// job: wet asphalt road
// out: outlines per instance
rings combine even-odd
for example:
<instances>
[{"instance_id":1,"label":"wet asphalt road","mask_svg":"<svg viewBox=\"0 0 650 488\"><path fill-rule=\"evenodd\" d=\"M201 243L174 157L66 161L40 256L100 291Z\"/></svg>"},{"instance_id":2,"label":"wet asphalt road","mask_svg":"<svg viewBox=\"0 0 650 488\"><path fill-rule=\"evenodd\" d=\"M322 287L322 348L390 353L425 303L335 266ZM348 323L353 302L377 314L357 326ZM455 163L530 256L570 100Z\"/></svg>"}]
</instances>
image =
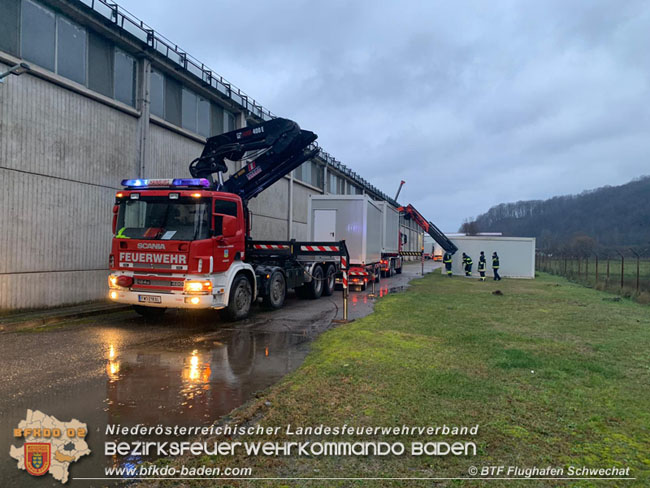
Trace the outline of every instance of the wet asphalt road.
<instances>
[{"instance_id":1,"label":"wet asphalt road","mask_svg":"<svg viewBox=\"0 0 650 488\"><path fill-rule=\"evenodd\" d=\"M103 456L103 444L107 439L104 431L107 424L185 425L190 426L208 425L253 397L256 392L269 387L301 364L308 352L310 342L342 316L342 293L338 291L332 296L313 301L299 299L290 294L284 308L270 312L256 306L248 320L232 324L222 322L214 312L168 312L160 322L148 323L131 311L93 317L72 322L61 328L39 332L17 332L0 334L0 364L4 372L0 387L0 436L5 454L0 455L0 476L3 486L62 486L49 475L39 479L17 469L16 463L7 453L13 440L12 430L25 415L27 409L40 410L64 422L74 418L88 424L89 433L86 439L92 453L71 465L69 486L105 486L107 481L82 481L73 478L103 476L103 467L113 465L113 459ZM382 279L375 292L378 297L403 290L410 280L420 275L420 263L405 266L404 272L389 279ZM375 301L369 288L364 292L351 292L349 319L364 317L371 312ZM425 265L425 273L440 265L429 261Z\"/></svg>"}]
</instances>

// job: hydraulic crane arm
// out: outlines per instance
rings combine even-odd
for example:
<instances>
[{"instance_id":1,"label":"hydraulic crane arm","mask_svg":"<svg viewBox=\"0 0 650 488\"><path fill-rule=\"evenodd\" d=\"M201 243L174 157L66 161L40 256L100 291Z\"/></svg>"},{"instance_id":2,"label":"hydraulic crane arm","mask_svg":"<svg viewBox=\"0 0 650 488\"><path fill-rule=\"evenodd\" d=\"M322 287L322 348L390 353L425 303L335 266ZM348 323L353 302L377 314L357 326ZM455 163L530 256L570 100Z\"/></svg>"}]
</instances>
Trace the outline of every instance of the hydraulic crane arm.
<instances>
[{"instance_id":1,"label":"hydraulic crane arm","mask_svg":"<svg viewBox=\"0 0 650 488\"><path fill-rule=\"evenodd\" d=\"M457 246L441 231L430 221L428 221L410 204L406 207L400 207L398 210L404 214L406 218L411 218L441 246L446 251L453 254L458 250Z\"/></svg>"},{"instance_id":2,"label":"hydraulic crane arm","mask_svg":"<svg viewBox=\"0 0 650 488\"><path fill-rule=\"evenodd\" d=\"M206 178L212 182L212 175L218 172L219 178L215 186L218 190L238 194L245 203L257 195L304 162L316 156L318 149L311 145L318 136L311 131L301 130L297 123L287 119L277 118L262 123L209 138L200 157L190 164L190 172L194 178ZM246 160L247 164L224 183L221 175L228 171L225 159L233 161Z\"/></svg>"}]
</instances>

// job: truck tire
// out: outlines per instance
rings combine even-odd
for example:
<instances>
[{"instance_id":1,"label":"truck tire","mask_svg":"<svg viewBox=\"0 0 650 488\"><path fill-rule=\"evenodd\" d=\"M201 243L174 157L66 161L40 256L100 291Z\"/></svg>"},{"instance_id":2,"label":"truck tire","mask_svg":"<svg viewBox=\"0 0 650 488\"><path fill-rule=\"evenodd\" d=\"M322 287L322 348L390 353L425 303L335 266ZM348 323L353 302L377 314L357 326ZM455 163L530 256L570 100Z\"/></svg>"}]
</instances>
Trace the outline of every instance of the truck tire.
<instances>
[{"instance_id":1,"label":"truck tire","mask_svg":"<svg viewBox=\"0 0 650 488\"><path fill-rule=\"evenodd\" d=\"M334 265L330 264L327 268L327 270L325 273L326 281L324 281L324 285L322 293L323 296L330 296L333 294L335 287L335 278L336 270Z\"/></svg>"},{"instance_id":2,"label":"truck tire","mask_svg":"<svg viewBox=\"0 0 650 488\"><path fill-rule=\"evenodd\" d=\"M395 268L395 274L401 274L402 272L402 267L398 267L400 268Z\"/></svg>"},{"instance_id":3,"label":"truck tire","mask_svg":"<svg viewBox=\"0 0 650 488\"><path fill-rule=\"evenodd\" d=\"M312 280L304 286L308 287L307 288L309 298L314 299L320 298L323 293L324 285L324 273L322 267L318 265L314 267L312 274Z\"/></svg>"},{"instance_id":4,"label":"truck tire","mask_svg":"<svg viewBox=\"0 0 650 488\"><path fill-rule=\"evenodd\" d=\"M263 303L267 308L278 309L283 306L286 296L286 281L282 271L274 271L269 280L269 288L268 293L263 298Z\"/></svg>"},{"instance_id":5,"label":"truck tire","mask_svg":"<svg viewBox=\"0 0 650 488\"><path fill-rule=\"evenodd\" d=\"M252 303L253 295L251 282L242 274L236 276L231 286L229 298L228 306L222 310L222 314L225 319L229 321L236 321L246 318L249 314Z\"/></svg>"},{"instance_id":6,"label":"truck tire","mask_svg":"<svg viewBox=\"0 0 650 488\"><path fill-rule=\"evenodd\" d=\"M161 318L164 314L167 308L152 307L148 307L144 306L134 305L133 307L134 311L144 318L148 320L152 320Z\"/></svg>"},{"instance_id":7,"label":"truck tire","mask_svg":"<svg viewBox=\"0 0 650 488\"><path fill-rule=\"evenodd\" d=\"M379 283L381 279L381 272L380 267L376 267L374 271L374 281L375 283Z\"/></svg>"}]
</instances>

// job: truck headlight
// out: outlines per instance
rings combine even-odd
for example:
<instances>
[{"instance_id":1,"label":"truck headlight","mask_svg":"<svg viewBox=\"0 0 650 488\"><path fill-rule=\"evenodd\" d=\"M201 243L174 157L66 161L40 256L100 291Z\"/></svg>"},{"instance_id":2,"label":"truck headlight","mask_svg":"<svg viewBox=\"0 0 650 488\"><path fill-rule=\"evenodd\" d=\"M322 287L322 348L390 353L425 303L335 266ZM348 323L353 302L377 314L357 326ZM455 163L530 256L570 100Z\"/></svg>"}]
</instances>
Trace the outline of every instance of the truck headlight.
<instances>
[{"instance_id":1,"label":"truck headlight","mask_svg":"<svg viewBox=\"0 0 650 488\"><path fill-rule=\"evenodd\" d=\"M117 281L118 277L115 275L109 275L108 278L108 285L110 289L118 288Z\"/></svg>"},{"instance_id":2,"label":"truck headlight","mask_svg":"<svg viewBox=\"0 0 650 488\"><path fill-rule=\"evenodd\" d=\"M212 281L193 280L189 280L184 282L184 292L190 294L209 294L212 290Z\"/></svg>"}]
</instances>

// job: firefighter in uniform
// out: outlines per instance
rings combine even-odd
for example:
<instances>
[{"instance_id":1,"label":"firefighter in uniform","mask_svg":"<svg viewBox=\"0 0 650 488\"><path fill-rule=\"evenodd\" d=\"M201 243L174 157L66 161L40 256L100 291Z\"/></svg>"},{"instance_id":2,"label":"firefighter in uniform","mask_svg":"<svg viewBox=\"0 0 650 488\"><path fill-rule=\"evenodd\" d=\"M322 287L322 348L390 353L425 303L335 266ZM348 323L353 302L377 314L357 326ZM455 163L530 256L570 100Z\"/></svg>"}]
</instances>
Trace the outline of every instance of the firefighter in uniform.
<instances>
[{"instance_id":1,"label":"firefighter in uniform","mask_svg":"<svg viewBox=\"0 0 650 488\"><path fill-rule=\"evenodd\" d=\"M500 263L499 258L496 251L494 251L492 257L492 265L494 276L494 280L496 281L501 280L501 278L498 272L499 266L500 268Z\"/></svg>"},{"instance_id":2,"label":"firefighter in uniform","mask_svg":"<svg viewBox=\"0 0 650 488\"><path fill-rule=\"evenodd\" d=\"M452 278L452 257L451 253L447 252L446 251L443 257L443 262L445 266L446 272L448 277Z\"/></svg>"},{"instance_id":3,"label":"firefighter in uniform","mask_svg":"<svg viewBox=\"0 0 650 488\"><path fill-rule=\"evenodd\" d=\"M473 262L470 256L464 253L463 254L463 260L465 267L465 276L470 277L471 277L471 271Z\"/></svg>"},{"instance_id":4,"label":"firefighter in uniform","mask_svg":"<svg viewBox=\"0 0 650 488\"><path fill-rule=\"evenodd\" d=\"M485 281L486 277L485 278L486 266L486 259L483 251L481 251L480 254L478 265L478 269L480 276L480 281Z\"/></svg>"}]
</instances>

